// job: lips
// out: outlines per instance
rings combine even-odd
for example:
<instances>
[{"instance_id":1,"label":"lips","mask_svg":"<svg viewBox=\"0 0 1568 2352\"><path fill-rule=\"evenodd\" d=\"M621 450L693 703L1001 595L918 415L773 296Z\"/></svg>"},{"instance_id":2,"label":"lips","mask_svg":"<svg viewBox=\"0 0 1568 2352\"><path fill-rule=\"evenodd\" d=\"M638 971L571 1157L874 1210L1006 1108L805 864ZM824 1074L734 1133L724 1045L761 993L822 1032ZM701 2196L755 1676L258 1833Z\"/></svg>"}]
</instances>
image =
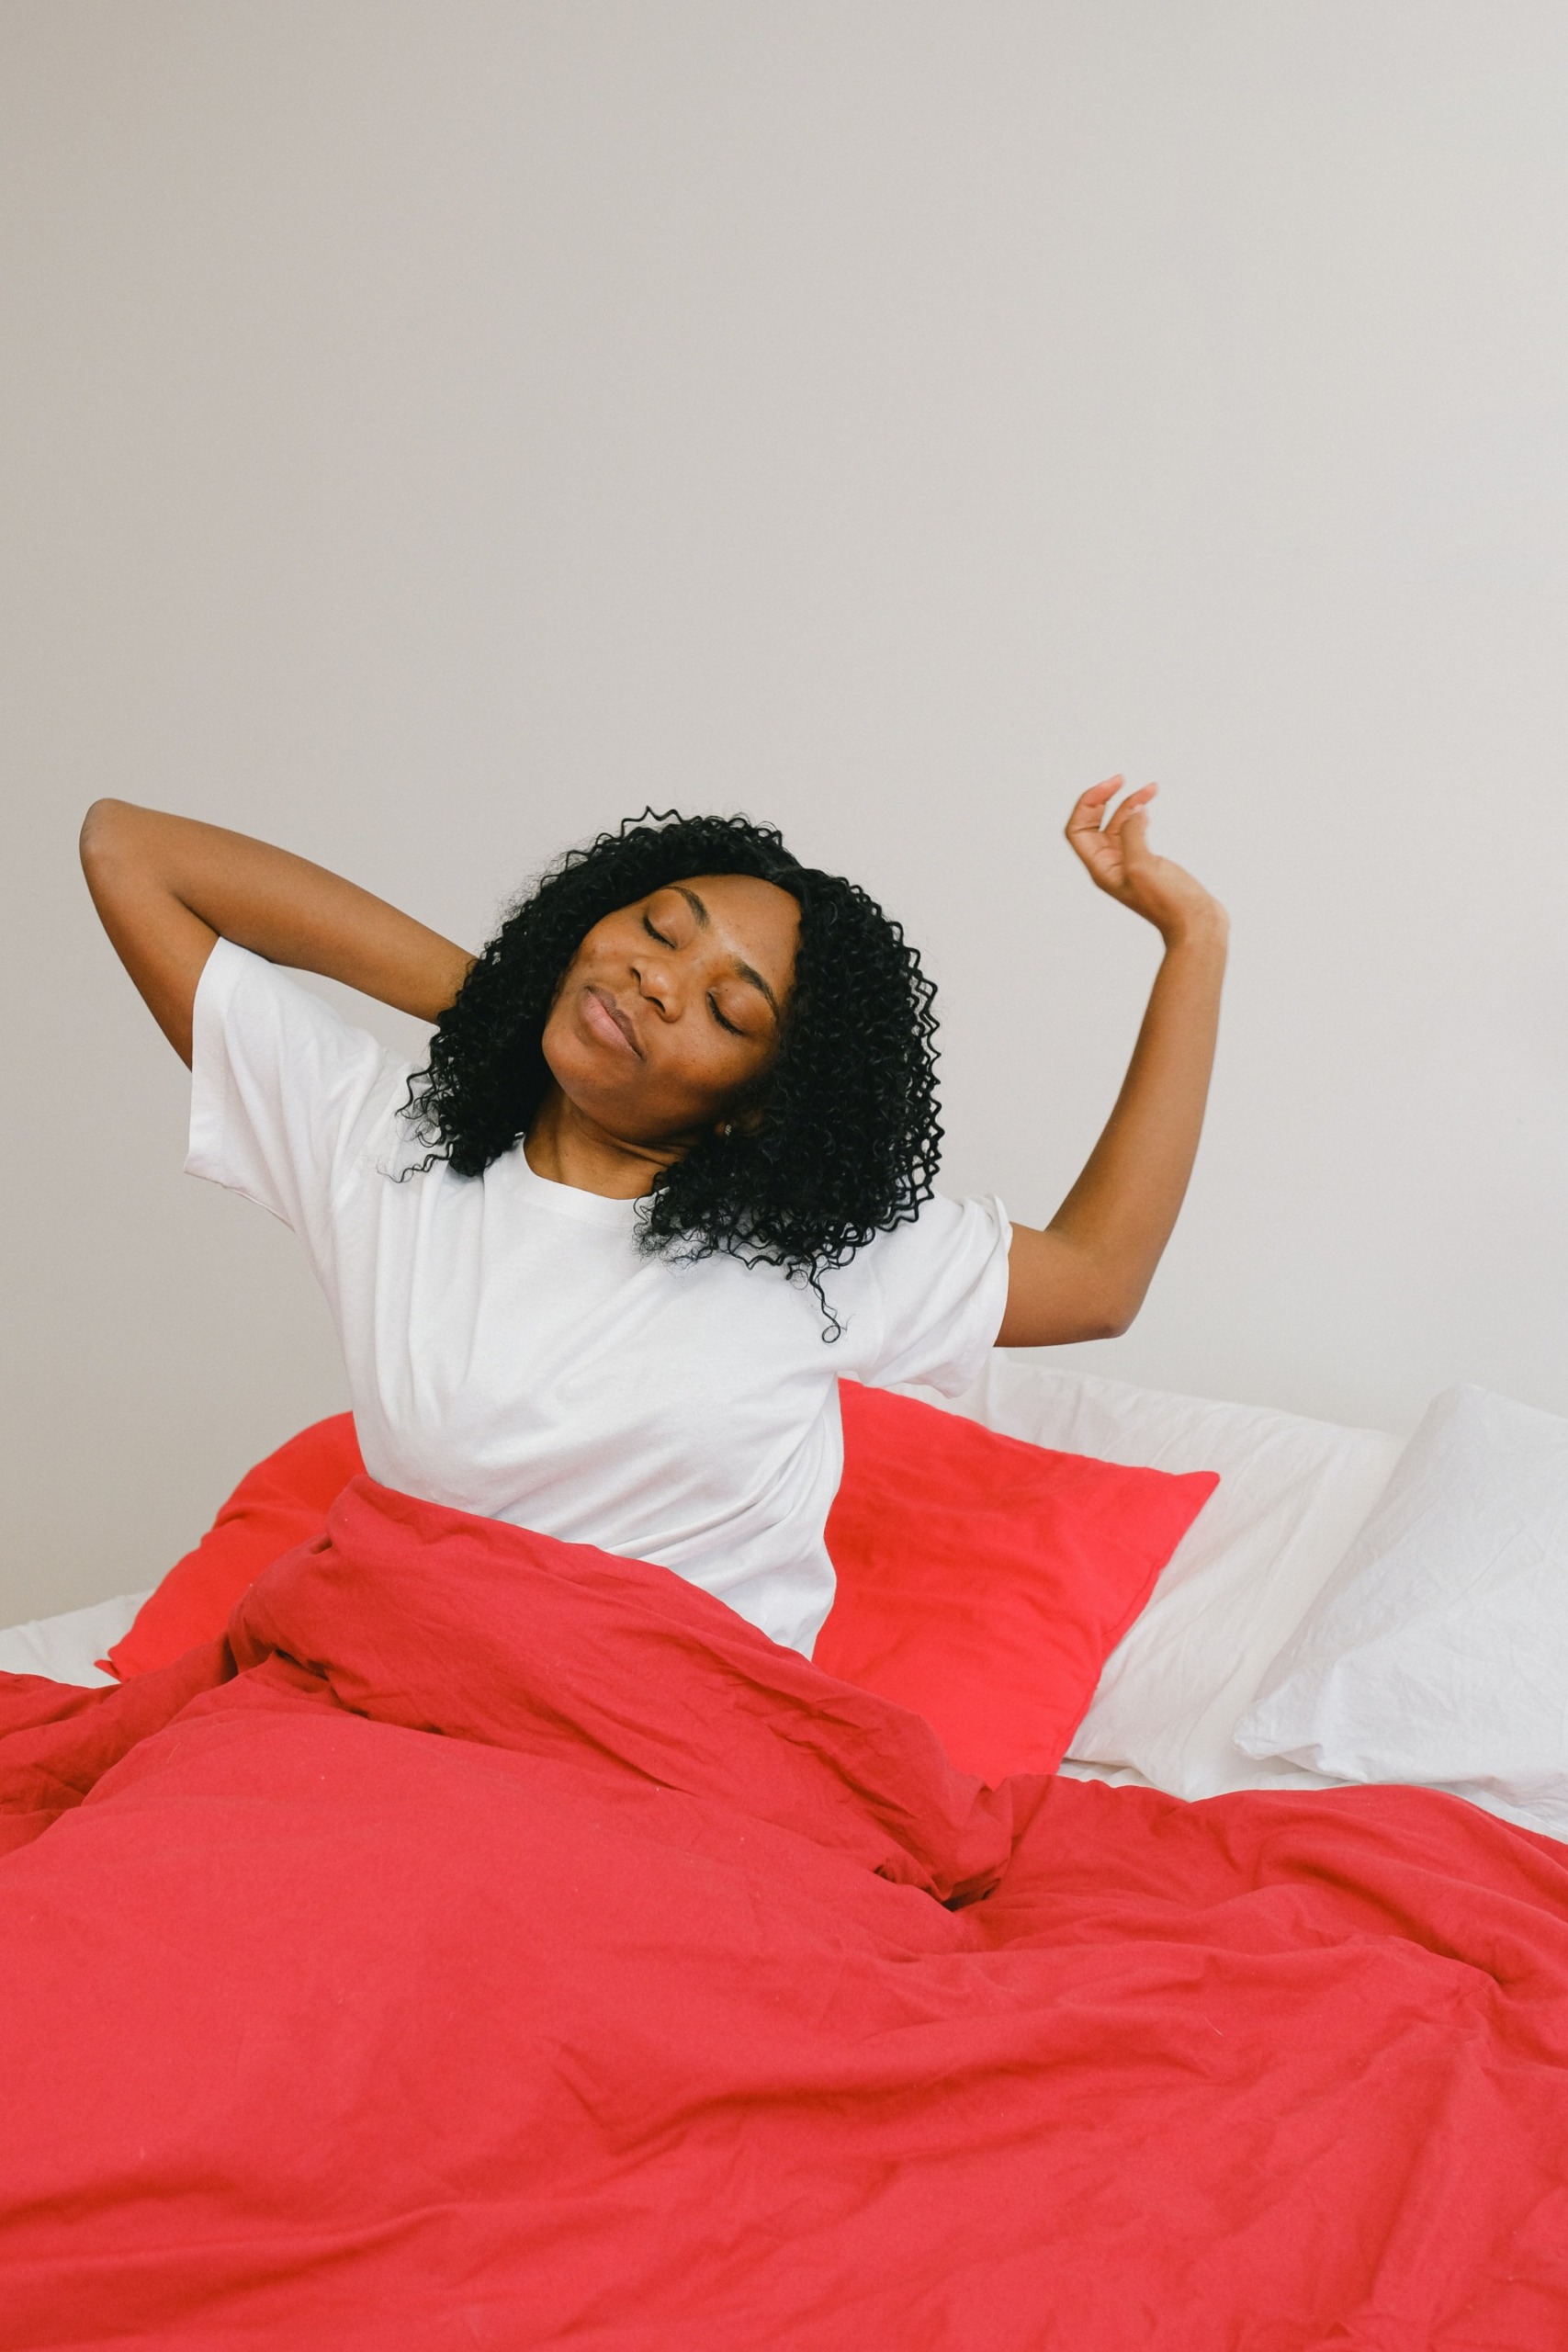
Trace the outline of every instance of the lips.
<instances>
[{"instance_id":1,"label":"lips","mask_svg":"<svg viewBox=\"0 0 1568 2352\"><path fill-rule=\"evenodd\" d=\"M606 989L592 984L584 989L582 1003L584 1021L593 1035L642 1058L641 1049L631 1022L614 997Z\"/></svg>"}]
</instances>

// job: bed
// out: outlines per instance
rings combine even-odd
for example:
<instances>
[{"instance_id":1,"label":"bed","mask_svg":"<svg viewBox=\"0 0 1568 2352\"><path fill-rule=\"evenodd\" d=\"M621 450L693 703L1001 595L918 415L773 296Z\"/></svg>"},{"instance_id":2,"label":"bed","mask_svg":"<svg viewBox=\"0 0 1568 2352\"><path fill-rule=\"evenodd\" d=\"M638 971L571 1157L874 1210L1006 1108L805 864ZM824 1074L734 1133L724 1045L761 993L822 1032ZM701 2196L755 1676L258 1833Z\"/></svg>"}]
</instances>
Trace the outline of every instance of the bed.
<instances>
[{"instance_id":1,"label":"bed","mask_svg":"<svg viewBox=\"0 0 1568 2352\"><path fill-rule=\"evenodd\" d=\"M493 2346L1101 2348L1558 2347L1568 2338L1568 1850L1551 1834L1551 1758L1444 1781L1440 1723L1420 1787L1314 1767L1349 1720L1343 1674L1311 1719L1314 1639L1375 1668L1373 1590L1430 1502L1431 1463L1471 1461L1501 1424L1485 1400L1446 1405L1430 1444L1143 1392L1000 1357L961 1411L1015 1440L1221 1478L1103 1675L1064 1770L986 1783L958 1770L917 1713L830 1679L663 1573L353 1485L321 1537L275 1564L215 1642L120 1687L87 1669L132 1614L134 1598L1 1635L0 1791L14 1845L0 1865L0 2055L9 2115L0 2155L0 2346L226 2344ZM1507 1510L1527 1532L1487 1551L1545 1589L1563 1424L1506 1422ZM1247 1756L1237 1734L1275 1719L1297 1751ZM1474 1604L1473 1563L1459 1562L1450 1608Z\"/></svg>"}]
</instances>

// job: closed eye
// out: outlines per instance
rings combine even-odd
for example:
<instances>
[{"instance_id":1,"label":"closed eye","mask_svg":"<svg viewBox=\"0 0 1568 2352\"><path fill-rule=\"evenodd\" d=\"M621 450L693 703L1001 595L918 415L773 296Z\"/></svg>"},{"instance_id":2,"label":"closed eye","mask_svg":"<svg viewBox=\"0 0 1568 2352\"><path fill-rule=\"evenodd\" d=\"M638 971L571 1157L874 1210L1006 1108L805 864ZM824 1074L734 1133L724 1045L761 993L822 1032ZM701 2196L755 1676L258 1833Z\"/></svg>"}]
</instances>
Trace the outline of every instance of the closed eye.
<instances>
[{"instance_id":1,"label":"closed eye","mask_svg":"<svg viewBox=\"0 0 1568 2352\"><path fill-rule=\"evenodd\" d=\"M710 994L706 1000L710 1011L716 1023L728 1033L738 1037L745 1038L750 1034L727 1018L714 997ZM677 944L654 925L648 912L644 910L640 919L646 934L660 944L673 950Z\"/></svg>"}]
</instances>

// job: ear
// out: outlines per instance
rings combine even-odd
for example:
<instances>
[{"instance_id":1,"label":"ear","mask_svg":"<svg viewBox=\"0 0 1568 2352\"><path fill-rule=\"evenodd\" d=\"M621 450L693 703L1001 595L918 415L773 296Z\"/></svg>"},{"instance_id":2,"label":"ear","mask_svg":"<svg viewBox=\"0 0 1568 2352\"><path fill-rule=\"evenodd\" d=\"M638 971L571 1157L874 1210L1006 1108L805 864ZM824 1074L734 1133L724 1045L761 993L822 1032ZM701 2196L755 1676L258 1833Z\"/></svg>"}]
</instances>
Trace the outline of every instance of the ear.
<instances>
[{"instance_id":1,"label":"ear","mask_svg":"<svg viewBox=\"0 0 1568 2352\"><path fill-rule=\"evenodd\" d=\"M759 1133L763 1123L763 1114L760 1107L754 1106L739 1111L716 1124L715 1134L721 1142L738 1137L750 1138Z\"/></svg>"}]
</instances>

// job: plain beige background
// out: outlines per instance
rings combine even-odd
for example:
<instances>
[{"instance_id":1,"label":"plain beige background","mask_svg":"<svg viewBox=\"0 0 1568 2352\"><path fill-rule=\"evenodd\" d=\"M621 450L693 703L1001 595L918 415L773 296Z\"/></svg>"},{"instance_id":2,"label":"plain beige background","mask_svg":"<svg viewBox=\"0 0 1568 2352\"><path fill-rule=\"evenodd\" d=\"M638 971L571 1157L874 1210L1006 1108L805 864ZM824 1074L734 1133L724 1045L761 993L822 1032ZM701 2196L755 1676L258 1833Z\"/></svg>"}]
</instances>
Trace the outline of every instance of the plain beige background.
<instances>
[{"instance_id":1,"label":"plain beige background","mask_svg":"<svg viewBox=\"0 0 1568 2352\"><path fill-rule=\"evenodd\" d=\"M1231 902L1235 961L1211 1123L1188 1212L1140 1323L1084 1358L1135 1380L1407 1428L1437 1388L1465 1378L1568 1411L1568 952L1562 685L1568 576L1568 12L1495 0L1150 0L964 6L888 0L7 0L0 13L4 543L6 1540L0 1623L151 1582L253 1457L344 1397L327 1317L281 1227L180 1175L186 1083L97 934L73 858L82 809L106 791L209 817L297 846L477 944L504 895L558 846L651 801L772 815L803 854L864 878L907 922L942 985L949 1187L996 1187L1021 1217L1045 1220L1093 1139L1132 1040L1155 943L1083 882L1056 834L1075 791L1114 767L1165 786L1156 836Z\"/></svg>"}]
</instances>

